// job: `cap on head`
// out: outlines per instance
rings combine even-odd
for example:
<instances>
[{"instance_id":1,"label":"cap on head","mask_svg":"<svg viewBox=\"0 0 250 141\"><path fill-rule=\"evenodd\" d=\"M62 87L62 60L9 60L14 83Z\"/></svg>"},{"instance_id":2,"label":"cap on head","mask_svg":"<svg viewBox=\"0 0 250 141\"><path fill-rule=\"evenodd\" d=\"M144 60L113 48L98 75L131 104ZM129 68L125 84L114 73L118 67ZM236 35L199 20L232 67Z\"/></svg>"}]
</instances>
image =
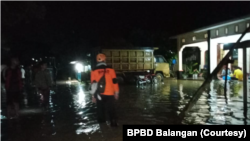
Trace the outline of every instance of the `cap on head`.
<instances>
[{"instance_id":1,"label":"cap on head","mask_svg":"<svg viewBox=\"0 0 250 141\"><path fill-rule=\"evenodd\" d=\"M97 60L97 62L102 62L106 61L106 56L105 55L100 53L101 54L98 54L96 58Z\"/></svg>"}]
</instances>

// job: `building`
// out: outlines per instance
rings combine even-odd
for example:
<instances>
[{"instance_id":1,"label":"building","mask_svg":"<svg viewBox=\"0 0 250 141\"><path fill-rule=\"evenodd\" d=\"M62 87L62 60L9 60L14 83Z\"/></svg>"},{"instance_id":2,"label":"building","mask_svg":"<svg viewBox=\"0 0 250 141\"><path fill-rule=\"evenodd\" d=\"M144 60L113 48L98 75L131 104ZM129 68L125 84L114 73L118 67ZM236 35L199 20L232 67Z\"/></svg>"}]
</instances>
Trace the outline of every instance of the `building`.
<instances>
[{"instance_id":1,"label":"building","mask_svg":"<svg viewBox=\"0 0 250 141\"><path fill-rule=\"evenodd\" d=\"M178 62L177 60L178 67L178 71L183 71L183 64L184 66L183 57L183 50L186 48L193 47L199 48L200 52L199 58L200 58L199 65L200 63L200 69L202 69L210 63L210 72L211 74L218 64L222 59L229 51L227 45L232 43L236 43L242 34L250 25L250 15L232 20L213 25L199 29L170 38L173 39L177 39L178 53ZM239 48L235 49L231 59L235 60L235 64L242 68L243 68L243 48ZM250 29L241 40L240 47L250 47ZM247 48L247 55L246 53L247 61L247 72L250 73L250 48Z\"/></svg>"}]
</instances>

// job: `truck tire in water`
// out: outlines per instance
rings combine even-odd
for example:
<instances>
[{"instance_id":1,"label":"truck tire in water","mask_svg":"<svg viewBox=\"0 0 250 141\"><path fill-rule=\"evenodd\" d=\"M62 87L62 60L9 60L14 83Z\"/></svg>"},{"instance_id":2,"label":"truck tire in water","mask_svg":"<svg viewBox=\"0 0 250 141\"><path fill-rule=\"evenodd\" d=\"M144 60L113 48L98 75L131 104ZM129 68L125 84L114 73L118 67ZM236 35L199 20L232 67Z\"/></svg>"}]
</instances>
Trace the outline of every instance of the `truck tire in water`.
<instances>
[{"instance_id":1,"label":"truck tire in water","mask_svg":"<svg viewBox=\"0 0 250 141\"><path fill-rule=\"evenodd\" d=\"M161 73L157 73L155 76L155 78L153 78L157 81L154 83L159 83L163 82L164 77L163 76Z\"/></svg>"}]
</instances>

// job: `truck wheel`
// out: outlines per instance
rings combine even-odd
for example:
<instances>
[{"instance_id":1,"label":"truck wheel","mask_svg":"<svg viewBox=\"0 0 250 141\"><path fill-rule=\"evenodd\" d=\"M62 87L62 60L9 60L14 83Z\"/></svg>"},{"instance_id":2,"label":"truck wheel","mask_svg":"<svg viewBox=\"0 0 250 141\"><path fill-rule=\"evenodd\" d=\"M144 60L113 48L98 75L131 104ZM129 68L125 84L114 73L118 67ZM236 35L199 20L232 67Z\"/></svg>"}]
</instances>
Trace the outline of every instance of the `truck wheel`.
<instances>
[{"instance_id":1,"label":"truck wheel","mask_svg":"<svg viewBox=\"0 0 250 141\"><path fill-rule=\"evenodd\" d=\"M161 73L157 73L155 76L155 78L157 81L157 83L159 83L163 82L164 77L163 76Z\"/></svg>"}]
</instances>

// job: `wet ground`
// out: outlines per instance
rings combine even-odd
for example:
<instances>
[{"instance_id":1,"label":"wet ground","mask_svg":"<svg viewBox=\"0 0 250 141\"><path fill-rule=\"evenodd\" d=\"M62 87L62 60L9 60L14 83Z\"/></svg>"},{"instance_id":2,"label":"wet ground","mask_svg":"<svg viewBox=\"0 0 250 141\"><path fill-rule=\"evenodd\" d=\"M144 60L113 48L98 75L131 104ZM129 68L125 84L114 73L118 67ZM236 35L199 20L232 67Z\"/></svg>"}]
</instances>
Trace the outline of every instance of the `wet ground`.
<instances>
[{"instance_id":1,"label":"wet ground","mask_svg":"<svg viewBox=\"0 0 250 141\"><path fill-rule=\"evenodd\" d=\"M213 80L203 93L192 109L186 117L183 123L188 124L192 124L215 125L250 125L250 80L248 81L247 88L247 106L246 110L244 110L243 99L243 82L241 81L237 81L233 80L228 82L227 84L226 95L225 97L224 90L225 81L221 80ZM244 116L243 112L246 112L246 116Z\"/></svg>"},{"instance_id":2,"label":"wet ground","mask_svg":"<svg viewBox=\"0 0 250 141\"><path fill-rule=\"evenodd\" d=\"M116 106L118 117L118 127L112 128L105 124L98 124L96 118L96 106L91 101L91 96L88 92L87 87L77 82L68 83L66 82L58 82L56 87L51 95L50 108L49 112L43 112L39 106L39 98L31 87L27 96L22 99L21 110L20 109L21 116L19 120L14 119L9 121L5 118L6 112L6 108L4 104L4 96L2 96L1 127L2 125L1 136L2 140L18 141L22 140L29 141L52 141L56 140L65 141L91 140L106 141L122 141L122 125L127 124L178 124L178 115L180 111L189 100L198 88L202 85L203 81L181 80L165 80L164 84L150 85L143 88L139 88L133 85L126 85L120 86L120 99L117 101ZM242 83L233 83L228 86L229 93L228 94L230 101L226 107L225 100L223 93L223 86L219 80L211 84L211 90L204 93L197 104L183 122L185 124L249 124L250 120L243 116ZM250 107L249 100L248 98L248 107Z\"/></svg>"}]
</instances>

